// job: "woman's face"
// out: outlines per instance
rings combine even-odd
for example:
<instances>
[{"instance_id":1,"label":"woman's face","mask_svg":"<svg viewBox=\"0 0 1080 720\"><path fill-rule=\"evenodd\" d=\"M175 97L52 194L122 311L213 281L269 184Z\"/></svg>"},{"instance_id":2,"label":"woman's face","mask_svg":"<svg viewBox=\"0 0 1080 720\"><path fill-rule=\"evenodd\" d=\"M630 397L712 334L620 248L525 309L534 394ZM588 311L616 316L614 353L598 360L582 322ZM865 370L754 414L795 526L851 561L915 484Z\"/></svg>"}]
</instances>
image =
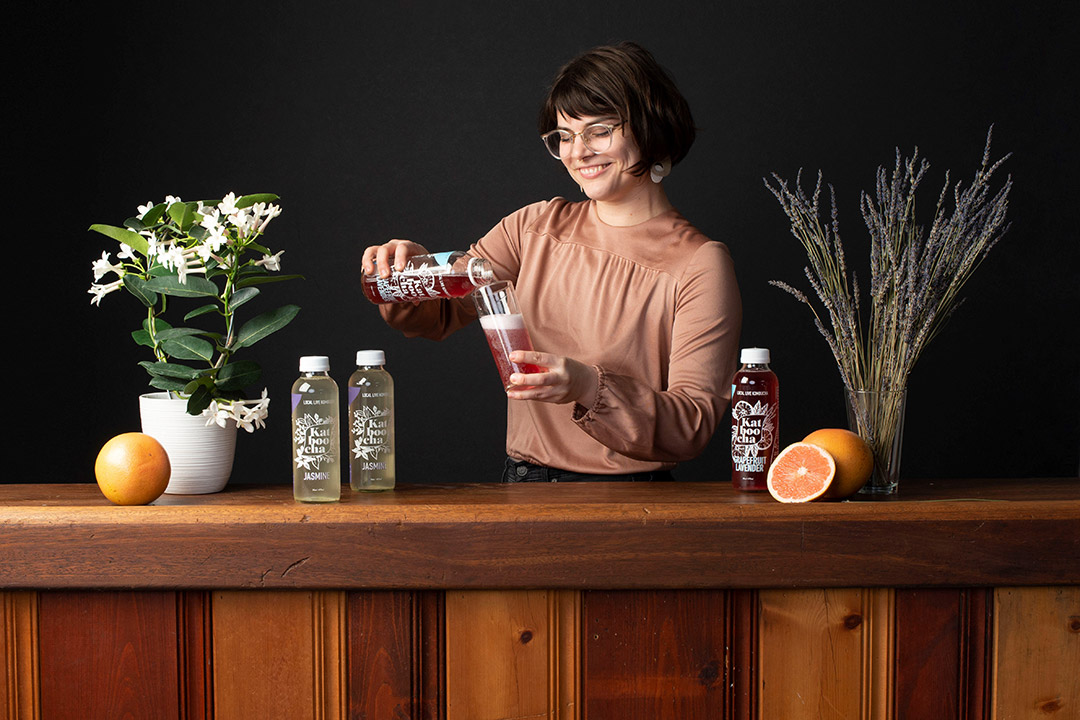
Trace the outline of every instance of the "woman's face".
<instances>
[{"instance_id":1,"label":"woman's face","mask_svg":"<svg viewBox=\"0 0 1080 720\"><path fill-rule=\"evenodd\" d=\"M573 180L589 198L599 202L618 202L629 198L642 187L649 175L635 176L629 170L640 161L641 155L636 144L624 124L614 130L610 147L602 153L595 153L586 147L580 136L576 136L568 149L561 153L560 158ZM578 119L559 113L557 117L558 127L578 134L588 126L598 123L619 125L618 117L611 116L588 116Z\"/></svg>"}]
</instances>

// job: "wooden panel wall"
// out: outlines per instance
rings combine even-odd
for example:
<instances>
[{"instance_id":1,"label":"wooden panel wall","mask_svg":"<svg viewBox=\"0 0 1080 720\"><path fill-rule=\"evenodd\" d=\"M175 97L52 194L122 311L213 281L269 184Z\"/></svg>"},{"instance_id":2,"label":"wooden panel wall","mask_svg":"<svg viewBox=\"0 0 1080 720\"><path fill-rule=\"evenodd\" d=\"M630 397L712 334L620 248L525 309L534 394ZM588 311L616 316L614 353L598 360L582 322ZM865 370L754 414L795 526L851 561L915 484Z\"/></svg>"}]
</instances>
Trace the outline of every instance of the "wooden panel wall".
<instances>
[{"instance_id":1,"label":"wooden panel wall","mask_svg":"<svg viewBox=\"0 0 1080 720\"><path fill-rule=\"evenodd\" d=\"M120 593L79 592L45 593L39 595L40 715L45 718L181 718L181 700L179 689L177 606L176 594L168 592Z\"/></svg>"},{"instance_id":2,"label":"wooden panel wall","mask_svg":"<svg viewBox=\"0 0 1080 720\"><path fill-rule=\"evenodd\" d=\"M826 589L820 590L761 591L760 596L758 688L761 718L811 717L820 718L891 718L889 690L892 686L894 651L892 640L892 590Z\"/></svg>"},{"instance_id":3,"label":"wooden panel wall","mask_svg":"<svg viewBox=\"0 0 1080 720\"><path fill-rule=\"evenodd\" d=\"M578 660L580 643L580 593L573 591L454 591L446 594L446 720L500 720L511 717L540 717L570 720L580 717Z\"/></svg>"},{"instance_id":4,"label":"wooden panel wall","mask_svg":"<svg viewBox=\"0 0 1080 720\"><path fill-rule=\"evenodd\" d=\"M37 593L30 591L16 592L0 592L0 709L5 712L4 717L13 720L19 718L38 718L40 714L38 681L39 677L38 624Z\"/></svg>"},{"instance_id":5,"label":"wooden panel wall","mask_svg":"<svg viewBox=\"0 0 1080 720\"><path fill-rule=\"evenodd\" d=\"M1080 588L1074 587L978 589L872 589L696 591L242 592L0 592L0 716L13 720L118 718L189 719L268 717L451 720L487 718L749 720L783 717L861 718L865 720L1055 718L1080 717Z\"/></svg>"},{"instance_id":6,"label":"wooden panel wall","mask_svg":"<svg viewBox=\"0 0 1080 720\"><path fill-rule=\"evenodd\" d=\"M1080 587L1063 588L1000 588L995 591L994 673L995 683L993 713L994 718L1039 718L1080 718Z\"/></svg>"},{"instance_id":7,"label":"wooden panel wall","mask_svg":"<svg viewBox=\"0 0 1080 720\"><path fill-rule=\"evenodd\" d=\"M444 601L442 592L385 591L381 592L354 592L348 594L348 654L349 718L392 718L396 720L444 720L445 676Z\"/></svg>"},{"instance_id":8,"label":"wooden panel wall","mask_svg":"<svg viewBox=\"0 0 1080 720\"><path fill-rule=\"evenodd\" d=\"M963 720L982 720L990 717L991 644L993 600L992 591L984 588L956 589L936 589L905 589L896 591L897 664L896 673L896 717L901 718L957 718Z\"/></svg>"},{"instance_id":9,"label":"wooden panel wall","mask_svg":"<svg viewBox=\"0 0 1080 720\"><path fill-rule=\"evenodd\" d=\"M345 622L345 593L284 591L256 592L215 592L213 602L214 708L218 718L296 717L317 720L340 720L345 717L346 661Z\"/></svg>"},{"instance_id":10,"label":"wooden panel wall","mask_svg":"<svg viewBox=\"0 0 1080 720\"><path fill-rule=\"evenodd\" d=\"M620 718L626 720L680 720L684 718L722 718L729 685L725 671L730 667L729 646L728 597L724 591L677 591L587 592L584 605L584 698L586 718Z\"/></svg>"}]
</instances>

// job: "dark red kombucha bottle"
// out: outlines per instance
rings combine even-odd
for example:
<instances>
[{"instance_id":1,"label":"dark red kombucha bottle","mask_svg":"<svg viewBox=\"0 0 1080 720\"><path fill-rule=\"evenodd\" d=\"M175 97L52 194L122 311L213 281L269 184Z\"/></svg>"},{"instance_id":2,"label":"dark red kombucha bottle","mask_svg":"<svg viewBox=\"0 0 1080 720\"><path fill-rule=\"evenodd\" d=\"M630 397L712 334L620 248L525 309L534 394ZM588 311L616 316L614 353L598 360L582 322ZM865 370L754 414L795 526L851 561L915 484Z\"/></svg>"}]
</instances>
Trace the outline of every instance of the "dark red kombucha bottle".
<instances>
[{"instance_id":1,"label":"dark red kombucha bottle","mask_svg":"<svg viewBox=\"0 0 1080 720\"><path fill-rule=\"evenodd\" d=\"M779 452L779 401L777 376L770 368L770 350L762 348L743 348L740 359L743 367L734 375L731 399L732 429L732 480L734 488L739 491L767 491L767 476L770 464Z\"/></svg>"}]
</instances>

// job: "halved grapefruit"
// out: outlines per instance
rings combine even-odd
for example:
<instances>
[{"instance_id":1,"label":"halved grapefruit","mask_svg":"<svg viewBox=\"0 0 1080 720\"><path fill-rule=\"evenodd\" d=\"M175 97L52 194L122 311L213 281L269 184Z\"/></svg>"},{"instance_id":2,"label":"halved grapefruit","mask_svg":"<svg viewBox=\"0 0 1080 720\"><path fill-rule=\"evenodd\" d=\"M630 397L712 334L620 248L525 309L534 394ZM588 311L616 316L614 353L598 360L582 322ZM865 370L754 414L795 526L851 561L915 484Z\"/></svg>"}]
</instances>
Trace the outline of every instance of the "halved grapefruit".
<instances>
[{"instance_id":1,"label":"halved grapefruit","mask_svg":"<svg viewBox=\"0 0 1080 720\"><path fill-rule=\"evenodd\" d=\"M777 501L788 503L806 502L822 496L829 487L836 473L836 463L827 451L816 445L804 442L798 442L790 445L779 453L769 468L767 479L767 486L770 493Z\"/></svg>"}]
</instances>

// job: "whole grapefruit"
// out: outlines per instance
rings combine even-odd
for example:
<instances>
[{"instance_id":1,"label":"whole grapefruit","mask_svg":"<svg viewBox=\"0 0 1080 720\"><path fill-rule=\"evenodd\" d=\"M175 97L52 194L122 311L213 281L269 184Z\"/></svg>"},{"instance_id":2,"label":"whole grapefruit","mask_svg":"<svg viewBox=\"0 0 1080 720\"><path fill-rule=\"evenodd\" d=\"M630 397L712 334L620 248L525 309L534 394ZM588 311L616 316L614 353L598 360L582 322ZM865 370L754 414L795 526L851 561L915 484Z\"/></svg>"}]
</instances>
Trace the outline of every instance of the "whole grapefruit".
<instances>
[{"instance_id":1,"label":"whole grapefruit","mask_svg":"<svg viewBox=\"0 0 1080 720\"><path fill-rule=\"evenodd\" d=\"M171 468L167 452L155 438L139 432L130 432L118 435L106 442L99 452L95 464L95 476L100 489L109 500L118 505L142 505L150 503L162 495L166 488L171 474Z\"/></svg>"},{"instance_id":2,"label":"whole grapefruit","mask_svg":"<svg viewBox=\"0 0 1080 720\"><path fill-rule=\"evenodd\" d=\"M870 478L874 463L872 451L866 442L857 434L849 430L836 428L828 428L815 431L804 438L803 442L813 444L824 449L833 457L836 467L835 477L823 497L838 499L849 497L861 489Z\"/></svg>"}]
</instances>

